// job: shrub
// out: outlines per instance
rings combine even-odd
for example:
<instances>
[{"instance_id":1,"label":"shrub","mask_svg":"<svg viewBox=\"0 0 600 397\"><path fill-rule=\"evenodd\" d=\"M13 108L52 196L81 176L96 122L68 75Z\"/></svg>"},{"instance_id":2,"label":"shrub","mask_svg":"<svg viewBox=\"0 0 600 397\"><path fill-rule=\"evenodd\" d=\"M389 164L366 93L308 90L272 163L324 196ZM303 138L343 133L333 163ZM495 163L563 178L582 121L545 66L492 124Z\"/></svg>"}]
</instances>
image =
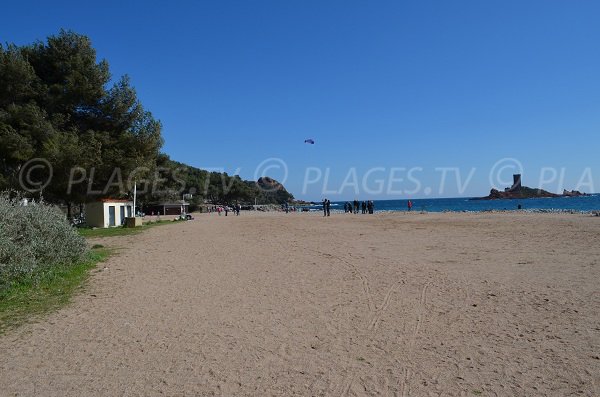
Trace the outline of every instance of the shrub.
<instances>
[{"instance_id":1,"label":"shrub","mask_svg":"<svg viewBox=\"0 0 600 397\"><path fill-rule=\"evenodd\" d=\"M11 198L8 193L0 193L0 291L4 290L14 282L24 278L36 278L46 270L58 265L71 265L81 260L87 249L86 241L68 222L64 214L57 208L43 202L35 203L30 203L26 206L21 206L19 198Z\"/></svg>"}]
</instances>

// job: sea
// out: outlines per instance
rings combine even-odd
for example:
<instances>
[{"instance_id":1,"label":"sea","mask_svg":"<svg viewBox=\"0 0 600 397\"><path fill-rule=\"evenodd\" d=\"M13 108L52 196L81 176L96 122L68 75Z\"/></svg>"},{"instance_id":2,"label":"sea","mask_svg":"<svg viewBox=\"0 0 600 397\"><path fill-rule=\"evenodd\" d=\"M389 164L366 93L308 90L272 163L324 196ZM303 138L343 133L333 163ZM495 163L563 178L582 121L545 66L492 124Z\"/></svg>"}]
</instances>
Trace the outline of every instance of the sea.
<instances>
[{"instance_id":1,"label":"sea","mask_svg":"<svg viewBox=\"0 0 600 397\"><path fill-rule=\"evenodd\" d=\"M455 198L411 199L413 206L412 211L439 212L473 212L518 210L520 204L521 210L535 212L575 212L588 213L600 211L600 193L587 196L573 197L543 198L517 199L485 200L473 200L467 197ZM406 211L408 199L399 200L374 200L374 207L376 212L387 211ZM331 209L335 211L343 211L345 202L332 202ZM308 207L313 211L322 210L321 204Z\"/></svg>"}]
</instances>

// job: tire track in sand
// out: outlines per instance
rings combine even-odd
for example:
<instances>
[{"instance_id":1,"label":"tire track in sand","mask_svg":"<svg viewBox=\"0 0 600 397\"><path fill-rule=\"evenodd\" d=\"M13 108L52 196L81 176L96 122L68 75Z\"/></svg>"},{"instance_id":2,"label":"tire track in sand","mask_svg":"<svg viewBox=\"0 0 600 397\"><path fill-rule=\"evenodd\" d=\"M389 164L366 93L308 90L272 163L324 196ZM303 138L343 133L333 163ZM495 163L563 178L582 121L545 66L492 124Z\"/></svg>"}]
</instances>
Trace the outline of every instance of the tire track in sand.
<instances>
[{"instance_id":1,"label":"tire track in sand","mask_svg":"<svg viewBox=\"0 0 600 397\"><path fill-rule=\"evenodd\" d=\"M418 311L415 326L412 333L410 341L410 346L413 347L416 342L417 337L421 327L421 323L423 322L423 318L425 313L427 300L427 291L429 287L430 283L426 283L422 289L419 303L417 311Z\"/></svg>"},{"instance_id":2,"label":"tire track in sand","mask_svg":"<svg viewBox=\"0 0 600 397\"><path fill-rule=\"evenodd\" d=\"M318 253L325 257L335 259L343 264L354 274L360 279L362 287L363 293L367 301L367 305L370 312L373 312L375 309L373 302L369 284L368 279L357 267L350 262L346 260L341 257L331 254L318 251Z\"/></svg>"},{"instance_id":3,"label":"tire track in sand","mask_svg":"<svg viewBox=\"0 0 600 397\"><path fill-rule=\"evenodd\" d=\"M367 305L372 317L367 326L367 331L372 331L376 330L381 320L382 316L387 309L391 301L392 293L397 289L399 282L393 283L386 293L382 302L381 306L377 307L373 302L372 296L368 279L355 265L341 257L335 255L319 252L323 256L335 259L342 263L354 273L358 276L361 281L363 292L367 300ZM404 279L400 283L405 284Z\"/></svg>"},{"instance_id":4,"label":"tire track in sand","mask_svg":"<svg viewBox=\"0 0 600 397\"><path fill-rule=\"evenodd\" d=\"M400 282L394 282L387 291L383 299L382 304L378 307L374 304L368 279L356 266L347 260L339 256L318 251L319 254L327 258L335 259L341 263L355 275L360 279L363 293L366 297L370 320L367 325L367 330L370 334L376 331L381 321L381 318L389 306L392 300L391 297L400 284ZM356 378L356 368L345 377L341 383L341 390L336 387L335 395L347 396ZM403 279L401 283L406 284Z\"/></svg>"},{"instance_id":5,"label":"tire track in sand","mask_svg":"<svg viewBox=\"0 0 600 397\"><path fill-rule=\"evenodd\" d=\"M414 349L418 335L421 330L421 325L425 316L427 300L427 292L431 283L427 281L422 288L417 309L417 317L408 345L408 356L411 360L414 353ZM411 372L408 367L404 366L402 378L399 380L398 385L402 397L409 397L409 384L411 376ZM402 366L400 362L397 363Z\"/></svg>"},{"instance_id":6,"label":"tire track in sand","mask_svg":"<svg viewBox=\"0 0 600 397\"><path fill-rule=\"evenodd\" d=\"M370 331L375 331L381 321L381 318L387 309L391 301L391 298L393 291L394 293L400 283L394 283L388 290L386 294L380 307L375 309L373 317L369 323L367 329ZM401 282L404 284L404 281Z\"/></svg>"},{"instance_id":7,"label":"tire track in sand","mask_svg":"<svg viewBox=\"0 0 600 397\"><path fill-rule=\"evenodd\" d=\"M369 283L367 278L355 265L339 256L319 251L316 251L322 256L327 258L334 259L343 264L352 274L357 276L361 282L362 291L367 301L367 305L369 313L373 313L376 310L372 297ZM344 377L341 383L341 391L337 386L334 390L335 395L339 395L342 397L347 396L356 378L356 370L352 369L347 376Z\"/></svg>"},{"instance_id":8,"label":"tire track in sand","mask_svg":"<svg viewBox=\"0 0 600 397\"><path fill-rule=\"evenodd\" d=\"M347 396L353 383L355 380L356 376L355 371L351 371L349 375L345 378L343 383L342 384L342 389L340 395L342 397Z\"/></svg>"}]
</instances>

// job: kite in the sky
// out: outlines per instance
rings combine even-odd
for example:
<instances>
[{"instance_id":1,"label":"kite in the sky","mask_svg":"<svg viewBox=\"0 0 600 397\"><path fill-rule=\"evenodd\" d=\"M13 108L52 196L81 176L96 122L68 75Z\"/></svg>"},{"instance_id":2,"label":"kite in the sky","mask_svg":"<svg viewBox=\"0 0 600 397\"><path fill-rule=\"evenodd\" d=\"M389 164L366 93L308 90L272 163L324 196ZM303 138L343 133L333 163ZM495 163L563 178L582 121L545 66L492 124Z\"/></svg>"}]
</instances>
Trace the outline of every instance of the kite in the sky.
<instances>
[{"instance_id":1,"label":"kite in the sky","mask_svg":"<svg viewBox=\"0 0 600 397\"><path fill-rule=\"evenodd\" d=\"M310 144L315 144L314 140L312 139L307 139L303 142L305 143Z\"/></svg>"}]
</instances>

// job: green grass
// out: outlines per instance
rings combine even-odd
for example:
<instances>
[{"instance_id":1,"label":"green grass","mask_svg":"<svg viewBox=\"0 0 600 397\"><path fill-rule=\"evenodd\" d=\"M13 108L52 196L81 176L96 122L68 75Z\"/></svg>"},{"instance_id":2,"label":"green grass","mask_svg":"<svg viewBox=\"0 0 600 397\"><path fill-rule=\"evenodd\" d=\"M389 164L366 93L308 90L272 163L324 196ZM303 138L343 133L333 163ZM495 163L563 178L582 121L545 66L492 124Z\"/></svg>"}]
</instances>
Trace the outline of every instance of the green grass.
<instances>
[{"instance_id":1,"label":"green grass","mask_svg":"<svg viewBox=\"0 0 600 397\"><path fill-rule=\"evenodd\" d=\"M150 222L146 223L142 226L133 228L118 227L106 228L98 228L94 229L90 228L78 228L80 235L87 238L104 237L123 236L137 234L156 226L164 225L173 223L173 221L162 220L164 221Z\"/></svg>"},{"instance_id":2,"label":"green grass","mask_svg":"<svg viewBox=\"0 0 600 397\"><path fill-rule=\"evenodd\" d=\"M0 334L11 328L16 327L50 311L55 310L67 304L75 293L82 289L91 269L110 255L112 251L99 244L94 244L86 259L74 265L66 266L59 265L51 267L14 283L7 289L0 292ZM84 238L121 236L137 234L156 226L174 223L170 221L164 220L156 222L147 223L140 227L132 228L126 228L122 227L93 229L89 228L81 228L77 230Z\"/></svg>"},{"instance_id":3,"label":"green grass","mask_svg":"<svg viewBox=\"0 0 600 397\"><path fill-rule=\"evenodd\" d=\"M38 316L59 308L68 303L76 291L82 289L91 269L98 263L105 260L111 253L108 249L102 248L92 249L86 259L76 264L68 266L58 265L18 281L5 290L0 292L0 334L11 328L18 326Z\"/></svg>"}]
</instances>

